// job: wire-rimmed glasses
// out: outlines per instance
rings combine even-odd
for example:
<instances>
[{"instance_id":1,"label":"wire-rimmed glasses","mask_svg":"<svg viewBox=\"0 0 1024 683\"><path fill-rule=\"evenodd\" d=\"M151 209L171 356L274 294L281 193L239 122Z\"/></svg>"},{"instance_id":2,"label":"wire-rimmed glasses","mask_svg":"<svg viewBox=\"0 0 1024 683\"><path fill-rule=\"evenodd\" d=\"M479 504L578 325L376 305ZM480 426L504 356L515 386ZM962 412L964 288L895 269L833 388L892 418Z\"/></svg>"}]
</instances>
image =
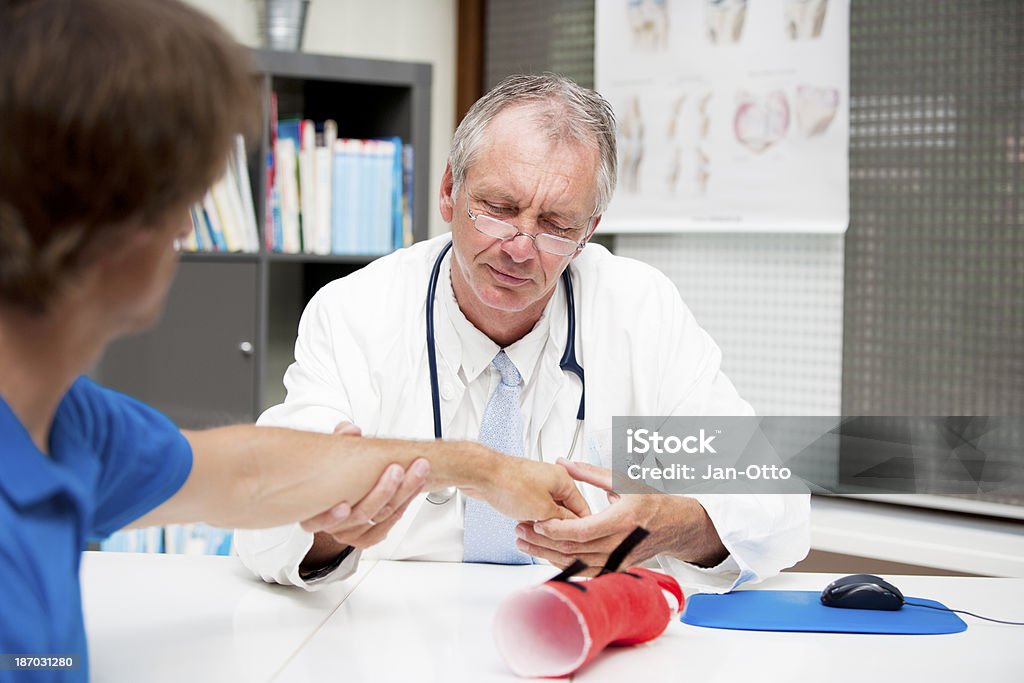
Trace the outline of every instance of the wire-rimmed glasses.
<instances>
[{"instance_id":1,"label":"wire-rimmed glasses","mask_svg":"<svg viewBox=\"0 0 1024 683\"><path fill-rule=\"evenodd\" d=\"M578 241L548 233L542 232L535 235L521 231L518 227L512 224L490 216L485 213L474 213L469 206L467 193L466 213L476 228L481 234L503 241L509 241L521 235L528 237L533 241L537 249L543 252L560 256L569 256L582 249L587 244L587 236ZM589 232L590 223L592 219L588 219L586 232Z\"/></svg>"}]
</instances>

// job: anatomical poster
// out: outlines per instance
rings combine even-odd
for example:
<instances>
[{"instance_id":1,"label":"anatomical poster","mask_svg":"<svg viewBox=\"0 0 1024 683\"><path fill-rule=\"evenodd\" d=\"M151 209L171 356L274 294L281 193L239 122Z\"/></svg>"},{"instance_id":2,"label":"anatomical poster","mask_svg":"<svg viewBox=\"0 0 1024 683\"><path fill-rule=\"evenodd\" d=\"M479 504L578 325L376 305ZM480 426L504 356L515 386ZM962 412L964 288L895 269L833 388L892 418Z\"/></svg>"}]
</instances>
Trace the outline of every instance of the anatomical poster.
<instances>
[{"instance_id":1,"label":"anatomical poster","mask_svg":"<svg viewBox=\"0 0 1024 683\"><path fill-rule=\"evenodd\" d=\"M746 232L844 232L848 224L849 53L849 0L596 0L596 87L612 103L618 123L619 182L615 196L600 227L610 232L723 231Z\"/></svg>"}]
</instances>

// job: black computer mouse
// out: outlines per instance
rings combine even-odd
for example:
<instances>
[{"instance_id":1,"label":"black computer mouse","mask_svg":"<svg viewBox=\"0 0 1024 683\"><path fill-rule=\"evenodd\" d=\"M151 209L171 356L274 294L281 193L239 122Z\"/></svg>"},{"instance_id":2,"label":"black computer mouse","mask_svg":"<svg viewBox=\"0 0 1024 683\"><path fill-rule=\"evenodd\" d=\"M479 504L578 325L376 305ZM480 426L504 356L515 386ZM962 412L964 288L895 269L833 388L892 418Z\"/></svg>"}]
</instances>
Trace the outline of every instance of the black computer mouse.
<instances>
[{"instance_id":1,"label":"black computer mouse","mask_svg":"<svg viewBox=\"0 0 1024 683\"><path fill-rule=\"evenodd\" d=\"M820 600L822 604L831 607L874 610L898 610L904 605L904 597L900 590L880 577L868 574L856 574L843 577L832 582L822 591Z\"/></svg>"}]
</instances>

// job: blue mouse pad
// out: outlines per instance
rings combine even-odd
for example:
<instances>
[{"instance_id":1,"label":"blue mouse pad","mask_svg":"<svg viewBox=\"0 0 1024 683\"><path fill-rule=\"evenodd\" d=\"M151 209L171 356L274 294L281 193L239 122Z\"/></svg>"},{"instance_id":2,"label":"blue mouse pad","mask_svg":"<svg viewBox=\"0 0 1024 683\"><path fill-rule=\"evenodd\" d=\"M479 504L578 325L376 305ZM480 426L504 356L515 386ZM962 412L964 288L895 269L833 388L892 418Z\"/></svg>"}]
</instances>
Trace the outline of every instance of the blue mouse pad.
<instances>
[{"instance_id":1,"label":"blue mouse pad","mask_svg":"<svg viewBox=\"0 0 1024 683\"><path fill-rule=\"evenodd\" d=\"M820 602L820 591L741 590L726 594L696 594L687 598L684 611L680 619L684 623L702 627L746 630L892 634L943 634L960 632L967 629L967 624L954 613L907 605L895 611L864 610L823 606ZM945 608L940 602L907 596L908 601Z\"/></svg>"}]
</instances>

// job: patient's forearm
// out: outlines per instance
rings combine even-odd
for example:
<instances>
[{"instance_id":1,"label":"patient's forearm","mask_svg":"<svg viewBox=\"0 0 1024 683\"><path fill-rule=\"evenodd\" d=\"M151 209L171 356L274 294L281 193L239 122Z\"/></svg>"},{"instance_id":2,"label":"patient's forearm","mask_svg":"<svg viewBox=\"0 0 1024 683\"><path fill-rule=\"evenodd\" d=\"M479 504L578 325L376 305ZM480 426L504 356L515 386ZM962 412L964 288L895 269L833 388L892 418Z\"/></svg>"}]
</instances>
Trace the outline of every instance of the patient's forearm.
<instances>
[{"instance_id":1,"label":"patient's forearm","mask_svg":"<svg viewBox=\"0 0 1024 683\"><path fill-rule=\"evenodd\" d=\"M254 503L246 514L248 525L259 526L312 516L343 500L357 502L371 490L389 464L396 463L405 469L417 458L426 458L432 465L427 487L464 486L484 486L488 474L487 459L496 457L478 444L466 442L408 441L366 438L350 439L285 430L255 428L251 438L251 450L259 455L258 466L251 479L251 492L248 496ZM269 516L278 521L270 522Z\"/></svg>"},{"instance_id":2,"label":"patient's forearm","mask_svg":"<svg viewBox=\"0 0 1024 683\"><path fill-rule=\"evenodd\" d=\"M202 521L222 527L260 528L278 525L311 517L344 500L357 501L372 489L385 468L393 462L407 468L416 458L426 458L432 466L427 488L455 486L486 488L499 467L502 457L473 442L412 441L366 438L355 439L283 429L247 426L236 426L184 433L193 448L193 470L186 484L172 499L137 522L137 526L178 522Z\"/></svg>"}]
</instances>

